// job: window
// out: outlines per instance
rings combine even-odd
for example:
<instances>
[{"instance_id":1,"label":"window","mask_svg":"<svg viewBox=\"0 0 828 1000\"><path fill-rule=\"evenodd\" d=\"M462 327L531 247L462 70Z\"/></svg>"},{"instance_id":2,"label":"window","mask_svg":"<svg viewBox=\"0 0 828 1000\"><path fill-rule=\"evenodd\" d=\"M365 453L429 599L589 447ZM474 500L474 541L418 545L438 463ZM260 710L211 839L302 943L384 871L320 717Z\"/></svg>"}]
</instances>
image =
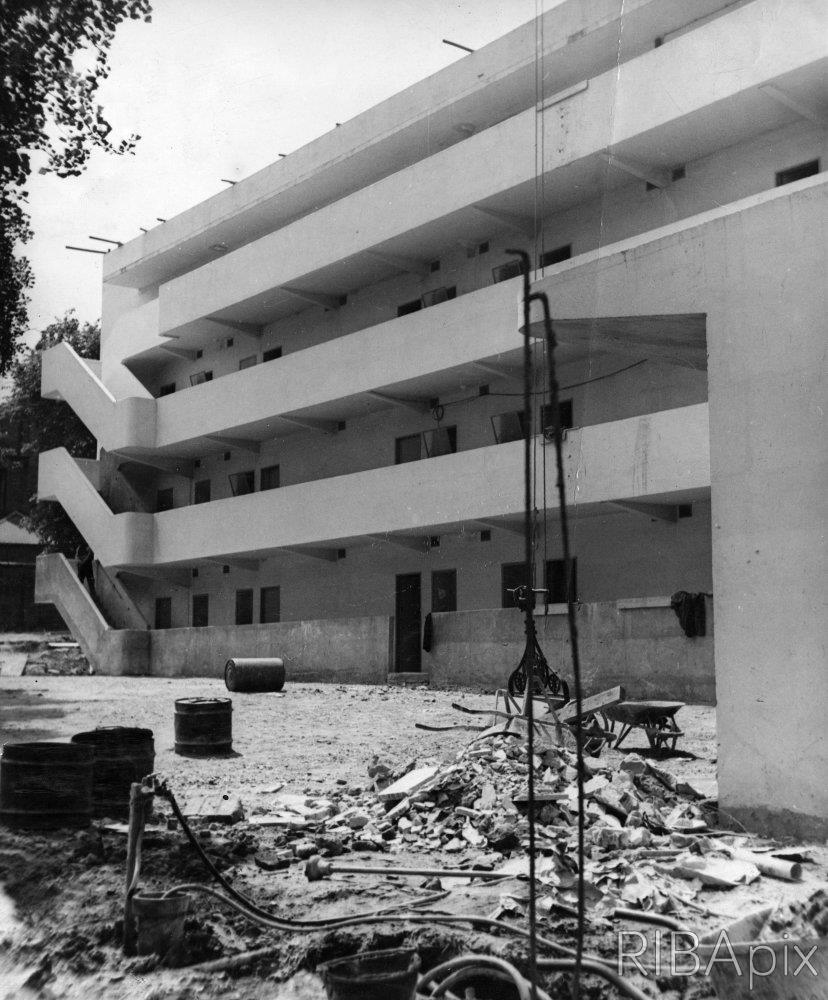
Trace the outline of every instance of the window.
<instances>
[{"instance_id":1,"label":"window","mask_svg":"<svg viewBox=\"0 0 828 1000\"><path fill-rule=\"evenodd\" d=\"M209 502L211 498L211 484L209 478L195 482L194 487L193 500L194 504L197 504Z\"/></svg>"},{"instance_id":2,"label":"window","mask_svg":"<svg viewBox=\"0 0 828 1000\"><path fill-rule=\"evenodd\" d=\"M443 455L455 453L457 449L457 430L455 425L450 427L438 428L424 433L423 436L428 457L437 457Z\"/></svg>"},{"instance_id":3,"label":"window","mask_svg":"<svg viewBox=\"0 0 828 1000\"><path fill-rule=\"evenodd\" d=\"M243 370L257 365L258 358L259 357L255 354L242 358L239 362L239 370Z\"/></svg>"},{"instance_id":4,"label":"window","mask_svg":"<svg viewBox=\"0 0 828 1000\"><path fill-rule=\"evenodd\" d=\"M783 170L776 173L776 186L780 186L797 181L816 174L820 172L820 162L818 158Z\"/></svg>"},{"instance_id":5,"label":"window","mask_svg":"<svg viewBox=\"0 0 828 1000\"><path fill-rule=\"evenodd\" d=\"M196 352L196 359L201 359L203 356L203 349L198 349Z\"/></svg>"},{"instance_id":6,"label":"window","mask_svg":"<svg viewBox=\"0 0 828 1000\"><path fill-rule=\"evenodd\" d=\"M174 489L170 487L157 490L155 507L156 512L160 512L173 509L174 507Z\"/></svg>"},{"instance_id":7,"label":"window","mask_svg":"<svg viewBox=\"0 0 828 1000\"><path fill-rule=\"evenodd\" d=\"M228 475L229 480L233 497L237 497L255 492L255 475L254 470L247 470Z\"/></svg>"},{"instance_id":8,"label":"window","mask_svg":"<svg viewBox=\"0 0 828 1000\"><path fill-rule=\"evenodd\" d=\"M489 241L485 241L478 244L477 253L481 255L486 253L489 251L490 247Z\"/></svg>"},{"instance_id":9,"label":"window","mask_svg":"<svg viewBox=\"0 0 828 1000\"><path fill-rule=\"evenodd\" d=\"M496 444L506 443L523 439L525 432L525 415L523 411L513 411L491 416L491 421Z\"/></svg>"},{"instance_id":10,"label":"window","mask_svg":"<svg viewBox=\"0 0 828 1000\"><path fill-rule=\"evenodd\" d=\"M282 347L278 346L264 351L262 357L262 361L266 362L277 359L282 357Z\"/></svg>"},{"instance_id":11,"label":"window","mask_svg":"<svg viewBox=\"0 0 828 1000\"><path fill-rule=\"evenodd\" d=\"M262 587L260 593L260 623L271 623L280 621L280 586Z\"/></svg>"},{"instance_id":12,"label":"window","mask_svg":"<svg viewBox=\"0 0 828 1000\"><path fill-rule=\"evenodd\" d=\"M572 254L572 248L570 243L550 250L543 253L540 258L540 267L547 267L571 258Z\"/></svg>"},{"instance_id":13,"label":"window","mask_svg":"<svg viewBox=\"0 0 828 1000\"><path fill-rule=\"evenodd\" d=\"M689 518L693 516L693 503L677 504L677 515L679 519Z\"/></svg>"},{"instance_id":14,"label":"window","mask_svg":"<svg viewBox=\"0 0 828 1000\"><path fill-rule=\"evenodd\" d=\"M205 627L208 625L209 613L209 596L206 594L197 594L192 596L192 627Z\"/></svg>"},{"instance_id":15,"label":"window","mask_svg":"<svg viewBox=\"0 0 828 1000\"><path fill-rule=\"evenodd\" d=\"M422 308L422 302L420 298L418 298L402 304L397 307L397 316L400 317L418 311Z\"/></svg>"},{"instance_id":16,"label":"window","mask_svg":"<svg viewBox=\"0 0 828 1000\"><path fill-rule=\"evenodd\" d=\"M456 298L456 285L449 287L439 287L423 294L421 300L423 308L427 308L434 305Z\"/></svg>"},{"instance_id":17,"label":"window","mask_svg":"<svg viewBox=\"0 0 828 1000\"><path fill-rule=\"evenodd\" d=\"M568 588L565 576L565 565L563 559L548 560L546 564L546 579L547 599L549 603L564 603L577 601L577 559L571 558L570 584Z\"/></svg>"},{"instance_id":18,"label":"window","mask_svg":"<svg viewBox=\"0 0 828 1000\"><path fill-rule=\"evenodd\" d=\"M229 349L234 346L234 337L230 337L225 340L224 344L225 348Z\"/></svg>"},{"instance_id":19,"label":"window","mask_svg":"<svg viewBox=\"0 0 828 1000\"><path fill-rule=\"evenodd\" d=\"M414 461L419 461L422 456L422 439L420 433L396 438L395 451L395 460L396 464L402 464Z\"/></svg>"},{"instance_id":20,"label":"window","mask_svg":"<svg viewBox=\"0 0 828 1000\"><path fill-rule=\"evenodd\" d=\"M559 409L558 409L560 425L561 429L573 428L573 403L571 399L559 400ZM554 434L554 423L553 412L550 404L544 404L541 410L541 421L544 435L548 438L552 438Z\"/></svg>"},{"instance_id":21,"label":"window","mask_svg":"<svg viewBox=\"0 0 828 1000\"><path fill-rule=\"evenodd\" d=\"M501 607L506 608L517 607L513 592L515 588L526 585L526 568L524 562L505 564L501 565Z\"/></svg>"},{"instance_id":22,"label":"window","mask_svg":"<svg viewBox=\"0 0 828 1000\"><path fill-rule=\"evenodd\" d=\"M176 386L175 382L173 382L160 386L158 394L160 398L161 397L172 394L176 391Z\"/></svg>"},{"instance_id":23,"label":"window","mask_svg":"<svg viewBox=\"0 0 828 1000\"><path fill-rule=\"evenodd\" d=\"M253 589L236 590L236 598L235 621L237 625L248 625L253 623L253 597L254 593Z\"/></svg>"},{"instance_id":24,"label":"window","mask_svg":"<svg viewBox=\"0 0 828 1000\"><path fill-rule=\"evenodd\" d=\"M491 530L485 529L480 531L480 542L491 542Z\"/></svg>"},{"instance_id":25,"label":"window","mask_svg":"<svg viewBox=\"0 0 828 1000\"><path fill-rule=\"evenodd\" d=\"M279 488L280 486L280 465L272 465L261 469L260 474L260 488L262 491Z\"/></svg>"},{"instance_id":26,"label":"window","mask_svg":"<svg viewBox=\"0 0 828 1000\"><path fill-rule=\"evenodd\" d=\"M434 273L440 271L441 264L439 259L433 260L429 263L429 269L430 273Z\"/></svg>"},{"instance_id":27,"label":"window","mask_svg":"<svg viewBox=\"0 0 828 1000\"><path fill-rule=\"evenodd\" d=\"M155 599L155 610L154 629L167 629L171 628L171 597L161 597Z\"/></svg>"},{"instance_id":28,"label":"window","mask_svg":"<svg viewBox=\"0 0 828 1000\"><path fill-rule=\"evenodd\" d=\"M214 372L205 370L190 375L190 385L195 386L212 380Z\"/></svg>"},{"instance_id":29,"label":"window","mask_svg":"<svg viewBox=\"0 0 828 1000\"><path fill-rule=\"evenodd\" d=\"M447 612L453 612L457 610L457 577L456 570L451 569L432 572L431 589L431 610L436 613Z\"/></svg>"},{"instance_id":30,"label":"window","mask_svg":"<svg viewBox=\"0 0 828 1000\"><path fill-rule=\"evenodd\" d=\"M521 275L523 270L523 264L521 259L516 259L495 267L492 270L493 279L494 283L499 283Z\"/></svg>"}]
</instances>

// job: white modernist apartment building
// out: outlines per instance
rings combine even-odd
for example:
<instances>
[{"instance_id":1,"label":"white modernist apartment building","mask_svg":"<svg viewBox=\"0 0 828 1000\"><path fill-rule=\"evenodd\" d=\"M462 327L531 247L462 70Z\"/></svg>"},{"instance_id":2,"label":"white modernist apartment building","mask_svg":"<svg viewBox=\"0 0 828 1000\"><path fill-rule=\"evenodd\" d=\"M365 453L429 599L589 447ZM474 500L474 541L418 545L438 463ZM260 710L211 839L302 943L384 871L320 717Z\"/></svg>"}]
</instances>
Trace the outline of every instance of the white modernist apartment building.
<instances>
[{"instance_id":1,"label":"white modernist apartment building","mask_svg":"<svg viewBox=\"0 0 828 1000\"><path fill-rule=\"evenodd\" d=\"M435 682L501 687L520 657L523 630L507 590L521 581L523 492L521 280L510 248L531 254L533 288L548 294L555 327L575 572L564 579L543 373L549 360L535 337L534 479L537 579L549 596L537 609L541 644L555 670L568 672L562 601L577 600L588 690L626 682L629 695L718 701L721 804L754 823L803 832L826 829L826 439L825 347L826 23L822 0L570 0L104 257L102 353L94 362L59 344L43 356L43 394L69 403L100 442L98 461L78 461L61 448L40 456L39 494L62 504L100 561L96 607L62 556L40 559L38 594L57 605L97 668L108 672L219 675L228 656L282 655L291 677L384 681L388 674L423 671ZM706 604L705 634L687 635L669 602L681 590Z\"/></svg>"}]
</instances>

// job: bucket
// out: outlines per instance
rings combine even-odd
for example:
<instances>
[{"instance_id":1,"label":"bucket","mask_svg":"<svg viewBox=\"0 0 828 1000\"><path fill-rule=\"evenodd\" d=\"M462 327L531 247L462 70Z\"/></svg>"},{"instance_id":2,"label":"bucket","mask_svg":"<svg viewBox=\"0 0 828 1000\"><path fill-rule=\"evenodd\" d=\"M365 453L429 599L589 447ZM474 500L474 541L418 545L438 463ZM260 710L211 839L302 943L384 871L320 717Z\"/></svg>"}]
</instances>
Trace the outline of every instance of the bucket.
<instances>
[{"instance_id":1,"label":"bucket","mask_svg":"<svg viewBox=\"0 0 828 1000\"><path fill-rule=\"evenodd\" d=\"M277 692L282 690L285 680L285 670L283 660L279 658L236 658L227 660L225 668L225 685L230 692Z\"/></svg>"},{"instance_id":2,"label":"bucket","mask_svg":"<svg viewBox=\"0 0 828 1000\"><path fill-rule=\"evenodd\" d=\"M175 751L178 755L194 757L220 756L232 753L232 701L228 698L200 698L194 697L175 700Z\"/></svg>"},{"instance_id":3,"label":"bucket","mask_svg":"<svg viewBox=\"0 0 828 1000\"><path fill-rule=\"evenodd\" d=\"M709 978L719 1000L828 1000L828 938L799 939L793 938L764 941L756 939L773 911L772 907L748 915L718 932L705 935L696 950L702 973L709 967ZM816 949L806 965L802 965L802 960L815 945Z\"/></svg>"},{"instance_id":4,"label":"bucket","mask_svg":"<svg viewBox=\"0 0 828 1000\"><path fill-rule=\"evenodd\" d=\"M183 892L176 891L167 896L160 892L153 892L145 890L132 895L132 913L137 927L137 955L157 954L174 960L179 956L182 949L184 936L184 922L190 908L191 896Z\"/></svg>"},{"instance_id":5,"label":"bucket","mask_svg":"<svg viewBox=\"0 0 828 1000\"><path fill-rule=\"evenodd\" d=\"M154 749L153 732L148 729L124 727L102 727L95 730L76 734L72 738L72 744L91 747L94 757L92 792L92 802L93 814L97 816L114 816L126 814L129 810L130 785L151 773L154 767Z\"/></svg>"},{"instance_id":6,"label":"bucket","mask_svg":"<svg viewBox=\"0 0 828 1000\"><path fill-rule=\"evenodd\" d=\"M419 954L412 948L403 948L362 953L322 964L318 970L322 977L329 1000L413 1000L420 966Z\"/></svg>"},{"instance_id":7,"label":"bucket","mask_svg":"<svg viewBox=\"0 0 828 1000\"><path fill-rule=\"evenodd\" d=\"M5 743L0 760L0 821L9 826L32 827L83 827L89 825L92 810L93 750L85 746L54 742Z\"/></svg>"}]
</instances>

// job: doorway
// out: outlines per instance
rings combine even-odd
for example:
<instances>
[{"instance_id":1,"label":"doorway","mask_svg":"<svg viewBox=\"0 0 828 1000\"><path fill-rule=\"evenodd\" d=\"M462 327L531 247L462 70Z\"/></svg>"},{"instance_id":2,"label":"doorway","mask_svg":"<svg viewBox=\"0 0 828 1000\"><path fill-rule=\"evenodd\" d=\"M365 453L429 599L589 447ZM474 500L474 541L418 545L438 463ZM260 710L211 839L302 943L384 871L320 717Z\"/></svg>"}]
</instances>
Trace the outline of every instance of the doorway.
<instances>
[{"instance_id":1,"label":"doorway","mask_svg":"<svg viewBox=\"0 0 828 1000\"><path fill-rule=\"evenodd\" d=\"M404 574L396 576L396 596L395 607L396 635L395 668L397 672L419 672L421 668L421 635L420 631L421 617L421 581L420 574Z\"/></svg>"}]
</instances>

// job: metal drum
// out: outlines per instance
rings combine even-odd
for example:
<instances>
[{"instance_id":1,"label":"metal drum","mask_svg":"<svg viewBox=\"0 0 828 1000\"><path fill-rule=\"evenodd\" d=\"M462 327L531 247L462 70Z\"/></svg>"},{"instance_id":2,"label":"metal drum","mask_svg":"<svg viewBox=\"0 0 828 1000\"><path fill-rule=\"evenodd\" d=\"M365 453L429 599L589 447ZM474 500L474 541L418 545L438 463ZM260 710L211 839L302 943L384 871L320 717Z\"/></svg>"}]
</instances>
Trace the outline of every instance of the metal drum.
<instances>
[{"instance_id":1,"label":"metal drum","mask_svg":"<svg viewBox=\"0 0 828 1000\"><path fill-rule=\"evenodd\" d=\"M283 660L279 658L237 658L228 660L225 667L225 685L230 692L277 692L282 690L285 680L285 670Z\"/></svg>"},{"instance_id":2,"label":"metal drum","mask_svg":"<svg viewBox=\"0 0 828 1000\"><path fill-rule=\"evenodd\" d=\"M232 701L228 698L203 698L194 697L175 700L175 752L181 756L199 757L228 755L232 750Z\"/></svg>"},{"instance_id":3,"label":"metal drum","mask_svg":"<svg viewBox=\"0 0 828 1000\"><path fill-rule=\"evenodd\" d=\"M46 742L4 744L0 761L0 822L10 826L43 828L64 826L83 827L89 824L92 814L93 750L89 747L68 743Z\"/></svg>"},{"instance_id":4,"label":"metal drum","mask_svg":"<svg viewBox=\"0 0 828 1000\"><path fill-rule=\"evenodd\" d=\"M154 748L153 733L150 729L123 727L102 727L93 731L79 733L72 737L72 744L88 746L93 750L94 762L92 793L93 813L98 816L110 816L123 815L129 811L130 784L139 781L154 770Z\"/></svg>"}]
</instances>

